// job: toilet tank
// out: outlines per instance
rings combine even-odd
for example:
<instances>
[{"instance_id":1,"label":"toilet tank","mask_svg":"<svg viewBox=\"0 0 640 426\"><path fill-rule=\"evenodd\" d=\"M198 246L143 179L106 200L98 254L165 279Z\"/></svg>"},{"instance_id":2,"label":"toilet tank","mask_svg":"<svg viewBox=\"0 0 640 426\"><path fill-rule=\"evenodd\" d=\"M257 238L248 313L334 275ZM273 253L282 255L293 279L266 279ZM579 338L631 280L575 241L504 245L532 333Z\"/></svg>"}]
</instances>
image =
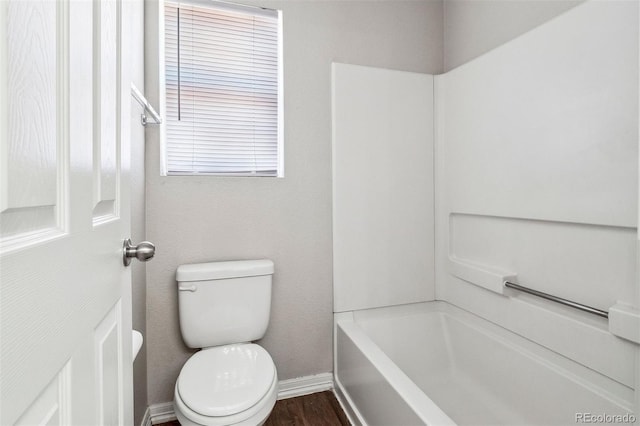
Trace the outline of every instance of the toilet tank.
<instances>
[{"instance_id":1,"label":"toilet tank","mask_svg":"<svg viewBox=\"0 0 640 426\"><path fill-rule=\"evenodd\" d=\"M270 314L272 275L275 267L271 260L258 260L215 262L183 265L179 266L176 273L178 288L179 322L183 340L190 348L201 348L253 341L262 338L267 328Z\"/></svg>"}]
</instances>

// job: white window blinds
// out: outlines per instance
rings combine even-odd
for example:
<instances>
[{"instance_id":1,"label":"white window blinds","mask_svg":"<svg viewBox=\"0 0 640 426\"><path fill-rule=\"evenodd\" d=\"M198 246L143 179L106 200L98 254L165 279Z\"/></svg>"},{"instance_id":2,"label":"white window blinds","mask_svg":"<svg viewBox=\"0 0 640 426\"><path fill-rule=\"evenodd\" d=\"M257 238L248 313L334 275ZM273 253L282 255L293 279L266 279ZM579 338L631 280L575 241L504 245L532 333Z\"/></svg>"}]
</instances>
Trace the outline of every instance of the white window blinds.
<instances>
[{"instance_id":1,"label":"white window blinds","mask_svg":"<svg viewBox=\"0 0 640 426\"><path fill-rule=\"evenodd\" d=\"M220 174L276 176L282 174L280 62L279 45L279 12L263 9L222 6L202 6L191 3L177 3L165 2L165 74L166 90L165 165L167 174Z\"/></svg>"}]
</instances>

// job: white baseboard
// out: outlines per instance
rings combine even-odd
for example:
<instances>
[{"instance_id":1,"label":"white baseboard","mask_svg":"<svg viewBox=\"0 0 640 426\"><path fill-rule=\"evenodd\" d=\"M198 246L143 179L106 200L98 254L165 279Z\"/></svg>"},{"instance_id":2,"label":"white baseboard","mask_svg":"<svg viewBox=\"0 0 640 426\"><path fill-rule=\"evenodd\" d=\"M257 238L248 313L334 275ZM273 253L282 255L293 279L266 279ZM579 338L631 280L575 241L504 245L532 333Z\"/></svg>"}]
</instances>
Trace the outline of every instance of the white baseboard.
<instances>
[{"instance_id":1,"label":"white baseboard","mask_svg":"<svg viewBox=\"0 0 640 426\"><path fill-rule=\"evenodd\" d=\"M280 381L278 388L278 400L301 396L333 389L334 386L332 373L322 373L315 375L302 377Z\"/></svg>"},{"instance_id":2,"label":"white baseboard","mask_svg":"<svg viewBox=\"0 0 640 426\"><path fill-rule=\"evenodd\" d=\"M154 404L149 406L149 410L151 423L153 425L167 422L172 421L177 419L175 414L173 402L166 402L164 403Z\"/></svg>"},{"instance_id":3,"label":"white baseboard","mask_svg":"<svg viewBox=\"0 0 640 426\"><path fill-rule=\"evenodd\" d=\"M148 406L145 411L144 415L141 421L140 426L152 426L152 423L150 413L150 409Z\"/></svg>"},{"instance_id":4,"label":"white baseboard","mask_svg":"<svg viewBox=\"0 0 640 426\"><path fill-rule=\"evenodd\" d=\"M279 381L278 386L278 400L301 396L333 389L334 385L332 373L322 373L317 375L307 376ZM176 420L173 402L165 402L167 403L154 404L148 407L145 413L141 426L149 426Z\"/></svg>"}]
</instances>

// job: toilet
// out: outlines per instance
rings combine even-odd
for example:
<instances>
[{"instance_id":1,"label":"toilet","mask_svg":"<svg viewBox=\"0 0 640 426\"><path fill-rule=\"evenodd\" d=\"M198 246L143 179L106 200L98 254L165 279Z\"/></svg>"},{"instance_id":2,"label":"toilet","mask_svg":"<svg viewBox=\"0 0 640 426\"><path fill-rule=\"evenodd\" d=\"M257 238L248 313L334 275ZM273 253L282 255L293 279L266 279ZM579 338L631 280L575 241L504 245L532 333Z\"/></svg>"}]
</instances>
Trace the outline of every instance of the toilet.
<instances>
[{"instance_id":1,"label":"toilet","mask_svg":"<svg viewBox=\"0 0 640 426\"><path fill-rule=\"evenodd\" d=\"M275 268L271 260L249 260L180 265L177 270L179 319L182 338L189 348L202 348L189 358L183 367L176 382L174 393L174 411L182 426L220 426L225 425L254 426L263 425L276 403L278 381L276 368L269 353L260 346L251 342L262 338L267 328L270 314L272 275Z\"/></svg>"}]
</instances>

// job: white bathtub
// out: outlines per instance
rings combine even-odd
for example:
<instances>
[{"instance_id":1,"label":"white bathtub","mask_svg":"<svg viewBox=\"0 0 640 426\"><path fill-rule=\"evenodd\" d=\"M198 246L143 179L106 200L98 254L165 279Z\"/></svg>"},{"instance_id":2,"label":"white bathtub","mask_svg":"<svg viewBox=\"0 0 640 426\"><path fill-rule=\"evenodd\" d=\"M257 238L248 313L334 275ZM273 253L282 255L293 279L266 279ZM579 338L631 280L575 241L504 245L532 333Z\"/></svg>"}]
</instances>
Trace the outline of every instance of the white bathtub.
<instances>
[{"instance_id":1,"label":"white bathtub","mask_svg":"<svg viewBox=\"0 0 640 426\"><path fill-rule=\"evenodd\" d=\"M430 302L417 304L336 314L336 390L354 421L369 425L433 425L448 424L471 425L543 425L592 423L599 420L605 423L633 421L632 404L633 390L604 376L465 311L443 302Z\"/></svg>"}]
</instances>

